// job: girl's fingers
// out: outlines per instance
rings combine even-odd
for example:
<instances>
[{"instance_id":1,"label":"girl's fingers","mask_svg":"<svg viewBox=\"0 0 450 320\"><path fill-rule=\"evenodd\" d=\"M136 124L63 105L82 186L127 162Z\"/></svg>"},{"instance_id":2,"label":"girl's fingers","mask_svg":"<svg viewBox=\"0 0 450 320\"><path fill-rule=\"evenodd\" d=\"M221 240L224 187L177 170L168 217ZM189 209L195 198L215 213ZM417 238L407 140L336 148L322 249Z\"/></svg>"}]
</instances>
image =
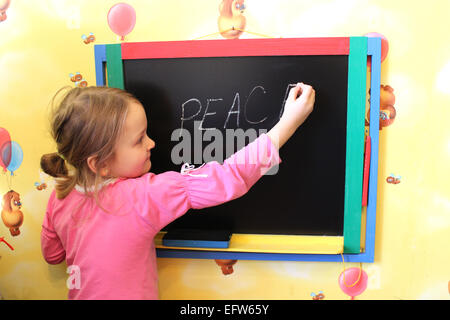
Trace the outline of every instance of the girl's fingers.
<instances>
[{"instance_id":1,"label":"girl's fingers","mask_svg":"<svg viewBox=\"0 0 450 320\"><path fill-rule=\"evenodd\" d=\"M300 83L296 83L298 84L294 87L290 89L288 97L288 100L294 101L297 97L298 96L302 93L302 88Z\"/></svg>"}]
</instances>

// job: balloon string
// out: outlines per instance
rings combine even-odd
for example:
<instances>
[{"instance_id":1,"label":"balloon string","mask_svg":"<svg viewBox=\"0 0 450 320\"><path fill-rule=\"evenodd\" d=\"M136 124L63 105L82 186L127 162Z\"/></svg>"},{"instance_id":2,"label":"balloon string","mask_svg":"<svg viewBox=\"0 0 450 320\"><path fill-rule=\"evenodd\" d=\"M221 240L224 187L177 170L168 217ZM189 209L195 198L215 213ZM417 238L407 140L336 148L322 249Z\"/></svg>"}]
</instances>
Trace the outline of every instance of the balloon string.
<instances>
[{"instance_id":1,"label":"balloon string","mask_svg":"<svg viewBox=\"0 0 450 320\"><path fill-rule=\"evenodd\" d=\"M225 30L226 31L212 33L204 36L198 37L192 40L197 40L208 37L217 35L221 33L227 32L233 30L235 30L248 33L254 35L269 38L273 38L272 36L266 35L259 33L249 31L233 27L232 28Z\"/></svg>"},{"instance_id":2,"label":"balloon string","mask_svg":"<svg viewBox=\"0 0 450 320\"><path fill-rule=\"evenodd\" d=\"M238 28L234 28L234 29L242 32L246 32L253 35L269 38L273 38L275 37L259 33L249 31L240 29Z\"/></svg>"},{"instance_id":3,"label":"balloon string","mask_svg":"<svg viewBox=\"0 0 450 320\"><path fill-rule=\"evenodd\" d=\"M4 175L6 183L8 190L11 190L12 188L12 175L8 175L6 171L2 172L3 176Z\"/></svg>"},{"instance_id":4,"label":"balloon string","mask_svg":"<svg viewBox=\"0 0 450 320\"><path fill-rule=\"evenodd\" d=\"M341 255L343 263L343 282L346 287L350 288L354 286L360 281L362 270L362 263L360 262L359 274L357 279L353 284L349 285L346 284L345 279L345 263L343 254L341 252Z\"/></svg>"},{"instance_id":5,"label":"balloon string","mask_svg":"<svg viewBox=\"0 0 450 320\"><path fill-rule=\"evenodd\" d=\"M4 237L0 237L0 242L4 242L11 250L15 250L14 249L5 239L4 241Z\"/></svg>"},{"instance_id":6,"label":"balloon string","mask_svg":"<svg viewBox=\"0 0 450 320\"><path fill-rule=\"evenodd\" d=\"M13 175L6 175L7 184L8 186L8 190L12 190L12 183Z\"/></svg>"}]
</instances>

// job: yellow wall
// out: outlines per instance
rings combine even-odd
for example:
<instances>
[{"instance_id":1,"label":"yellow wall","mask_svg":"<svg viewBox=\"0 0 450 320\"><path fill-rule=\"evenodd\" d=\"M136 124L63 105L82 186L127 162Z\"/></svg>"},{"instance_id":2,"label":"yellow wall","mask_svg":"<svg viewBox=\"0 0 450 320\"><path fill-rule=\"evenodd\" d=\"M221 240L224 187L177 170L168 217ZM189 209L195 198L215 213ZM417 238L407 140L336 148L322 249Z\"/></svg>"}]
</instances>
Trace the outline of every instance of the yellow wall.
<instances>
[{"instance_id":1,"label":"yellow wall","mask_svg":"<svg viewBox=\"0 0 450 320\"><path fill-rule=\"evenodd\" d=\"M399 0L318 0L312 1L270 0L246 0L247 30L276 37L359 36L372 31L380 32L388 38L390 46L388 58L382 64L382 83L395 89L397 115L394 123L380 131L379 181L375 264L362 264L369 277L368 288L358 299L449 299L450 228L450 133L448 122L450 118L450 45L449 22L450 2L446 0L413 1ZM82 43L81 35L93 32L97 43L119 43L118 37L109 30L106 18L109 8L118 1L11 0L7 21L0 22L0 127L6 128L24 150L24 160L12 182L12 187L21 194L25 219L19 236L13 238L6 227L0 222L0 236L14 246L14 252L0 242L0 293L6 299L65 299L67 294L66 281L66 265L48 266L40 254L40 227L53 184L39 169L40 155L56 150L49 134L47 118L49 101L57 89L65 85L74 85L69 78L69 73L80 72L90 85L95 85L93 46ZM224 276L213 260L158 259L160 294L161 299L311 299L311 292L323 291L326 299L349 299L340 289L337 280L343 267L341 263L238 261L231 275ZM219 31L217 25L219 0L167 1L129 1L137 12L137 24L125 41L188 40ZM9 190L6 175L0 174L0 195ZM385 179L392 173L402 178L400 184L388 184ZM42 179L50 184L46 190L38 191L33 184ZM256 37L245 33L241 38Z\"/></svg>"}]
</instances>

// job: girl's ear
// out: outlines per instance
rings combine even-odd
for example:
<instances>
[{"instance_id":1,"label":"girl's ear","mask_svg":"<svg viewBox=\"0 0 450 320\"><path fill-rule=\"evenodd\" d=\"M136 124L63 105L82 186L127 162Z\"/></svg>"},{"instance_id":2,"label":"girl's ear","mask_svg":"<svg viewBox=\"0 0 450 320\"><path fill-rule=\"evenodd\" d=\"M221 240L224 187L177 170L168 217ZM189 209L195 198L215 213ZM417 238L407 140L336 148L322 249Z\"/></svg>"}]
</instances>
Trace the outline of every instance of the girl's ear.
<instances>
[{"instance_id":1,"label":"girl's ear","mask_svg":"<svg viewBox=\"0 0 450 320\"><path fill-rule=\"evenodd\" d=\"M87 159L87 164L90 170L95 174L97 173L97 167L96 169L97 160L97 156L95 155L91 156L90 155Z\"/></svg>"},{"instance_id":2,"label":"girl's ear","mask_svg":"<svg viewBox=\"0 0 450 320\"><path fill-rule=\"evenodd\" d=\"M87 162L89 169L95 174L99 173L100 175L100 176L104 177L108 176L109 172L109 170L106 164L101 168L99 170L97 167L97 163L98 157L95 155L88 157Z\"/></svg>"}]
</instances>

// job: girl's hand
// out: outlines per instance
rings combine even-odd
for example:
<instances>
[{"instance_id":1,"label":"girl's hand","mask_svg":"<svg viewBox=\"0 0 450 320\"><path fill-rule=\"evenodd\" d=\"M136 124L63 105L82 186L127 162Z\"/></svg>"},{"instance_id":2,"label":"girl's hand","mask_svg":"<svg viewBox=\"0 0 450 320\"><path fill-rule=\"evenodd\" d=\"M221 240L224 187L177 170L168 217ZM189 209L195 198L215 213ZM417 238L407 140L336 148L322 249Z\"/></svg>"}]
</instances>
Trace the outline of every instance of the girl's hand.
<instances>
[{"instance_id":1,"label":"girl's hand","mask_svg":"<svg viewBox=\"0 0 450 320\"><path fill-rule=\"evenodd\" d=\"M315 100L315 90L310 86L302 83L298 83L295 87L290 90L288 98L286 102L284 111L279 121L267 134L275 146L279 148L289 139L300 125L304 122L311 112L312 112Z\"/></svg>"},{"instance_id":2,"label":"girl's hand","mask_svg":"<svg viewBox=\"0 0 450 320\"><path fill-rule=\"evenodd\" d=\"M292 126L292 128L296 129L304 122L311 112L312 112L315 100L315 92L313 88L309 85L301 83L297 83L297 85L290 90L283 114L279 122L285 122L288 126Z\"/></svg>"}]
</instances>

